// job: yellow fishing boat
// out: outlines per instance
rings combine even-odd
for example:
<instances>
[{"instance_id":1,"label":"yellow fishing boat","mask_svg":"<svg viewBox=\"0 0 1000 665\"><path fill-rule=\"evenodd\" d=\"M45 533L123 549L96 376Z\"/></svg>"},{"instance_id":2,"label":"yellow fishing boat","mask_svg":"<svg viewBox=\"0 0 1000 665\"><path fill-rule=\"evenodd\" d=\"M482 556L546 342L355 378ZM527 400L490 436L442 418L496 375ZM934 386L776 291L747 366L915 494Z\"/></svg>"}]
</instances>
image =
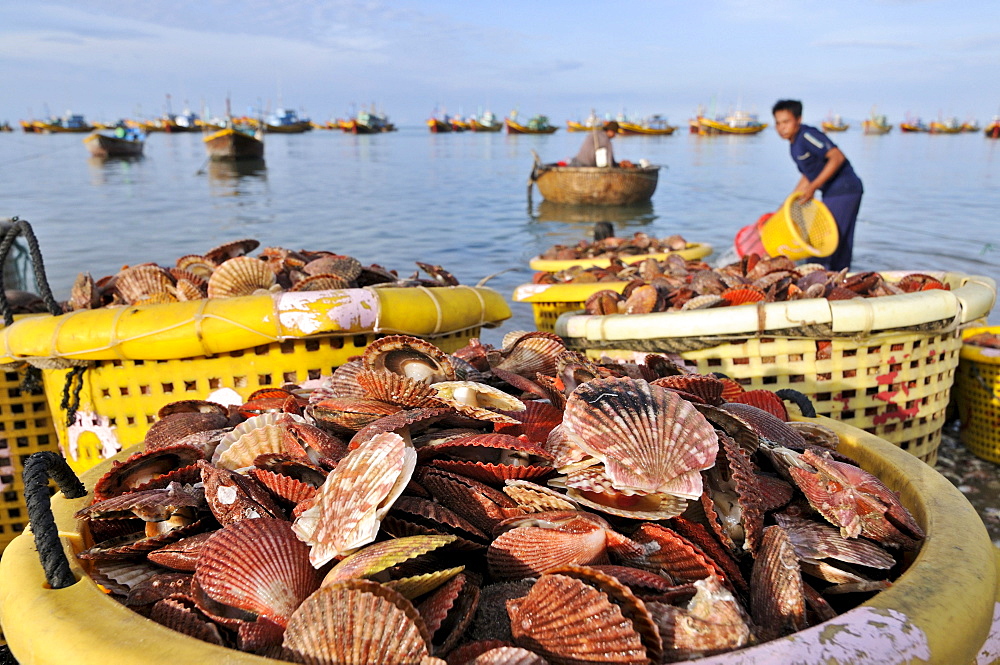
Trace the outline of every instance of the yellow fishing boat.
<instances>
[{"instance_id":1,"label":"yellow fishing boat","mask_svg":"<svg viewBox=\"0 0 1000 665\"><path fill-rule=\"evenodd\" d=\"M933 134L957 134L963 132L963 127L957 118L953 117L943 121L933 121L930 123L929 132Z\"/></svg>"},{"instance_id":2,"label":"yellow fishing boat","mask_svg":"<svg viewBox=\"0 0 1000 665\"><path fill-rule=\"evenodd\" d=\"M505 122L508 134L551 134L557 131L558 128L550 125L547 116L539 115L533 116L527 123L522 125L516 121L516 113L512 113L510 117L505 118Z\"/></svg>"},{"instance_id":3,"label":"yellow fishing boat","mask_svg":"<svg viewBox=\"0 0 1000 665\"><path fill-rule=\"evenodd\" d=\"M995 116L989 124L984 128L984 133L986 137L995 139L1000 138L1000 116Z\"/></svg>"},{"instance_id":4,"label":"yellow fishing boat","mask_svg":"<svg viewBox=\"0 0 1000 665\"><path fill-rule=\"evenodd\" d=\"M49 122L41 121L35 121L36 133L87 133L93 131L94 127L86 122L83 115L69 113L62 118L52 118Z\"/></svg>"},{"instance_id":5,"label":"yellow fishing boat","mask_svg":"<svg viewBox=\"0 0 1000 665\"><path fill-rule=\"evenodd\" d=\"M672 135L678 127L670 125L665 117L658 115L654 115L640 122L619 121L619 134L626 135Z\"/></svg>"},{"instance_id":6,"label":"yellow fishing boat","mask_svg":"<svg viewBox=\"0 0 1000 665\"><path fill-rule=\"evenodd\" d=\"M883 135L889 133L894 125L887 123L887 117L883 114L877 114L873 111L870 117L862 122L863 133L867 135Z\"/></svg>"},{"instance_id":7,"label":"yellow fishing boat","mask_svg":"<svg viewBox=\"0 0 1000 665\"><path fill-rule=\"evenodd\" d=\"M729 134L740 135L748 135L760 133L769 125L758 121L757 115L742 111L735 111L729 115L713 120L701 115L697 118L699 129L698 134L703 135Z\"/></svg>"},{"instance_id":8,"label":"yellow fishing boat","mask_svg":"<svg viewBox=\"0 0 1000 665\"><path fill-rule=\"evenodd\" d=\"M841 116L836 115L823 121L821 125L824 132L842 132L847 130L851 126L848 124L843 122Z\"/></svg>"}]
</instances>

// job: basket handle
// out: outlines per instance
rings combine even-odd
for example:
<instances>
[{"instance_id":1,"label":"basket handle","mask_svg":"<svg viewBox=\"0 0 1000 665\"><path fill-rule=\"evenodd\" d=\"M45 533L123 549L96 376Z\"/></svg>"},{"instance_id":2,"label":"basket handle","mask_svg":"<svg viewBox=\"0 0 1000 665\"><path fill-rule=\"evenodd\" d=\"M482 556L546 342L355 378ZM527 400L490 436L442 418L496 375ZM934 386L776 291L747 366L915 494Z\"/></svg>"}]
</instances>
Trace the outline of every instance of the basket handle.
<instances>
[{"instance_id":1,"label":"basket handle","mask_svg":"<svg viewBox=\"0 0 1000 665\"><path fill-rule=\"evenodd\" d=\"M86 496L87 490L62 456L51 451L33 453L24 463L23 477L25 500L36 547L47 581L54 590L70 586L76 582L59 539L58 529L51 509L47 482L52 478L67 498L74 499Z\"/></svg>"},{"instance_id":2,"label":"basket handle","mask_svg":"<svg viewBox=\"0 0 1000 665\"><path fill-rule=\"evenodd\" d=\"M23 235L27 243L29 254L31 258L36 285L40 291L41 296L50 314L57 316L63 314L63 309L54 299L45 272L43 260L36 237L29 223L15 216L11 220L12 227L2 237L0 244L0 268L4 266L14 242L19 235ZM11 326L14 320L10 305L6 296L3 270L0 269L0 313L3 317L5 326Z\"/></svg>"},{"instance_id":3,"label":"basket handle","mask_svg":"<svg viewBox=\"0 0 1000 665\"><path fill-rule=\"evenodd\" d=\"M813 418L817 416L815 408L808 396L796 390L787 388L775 391L775 394L782 399L790 401L796 404L800 409L804 417Z\"/></svg>"}]
</instances>

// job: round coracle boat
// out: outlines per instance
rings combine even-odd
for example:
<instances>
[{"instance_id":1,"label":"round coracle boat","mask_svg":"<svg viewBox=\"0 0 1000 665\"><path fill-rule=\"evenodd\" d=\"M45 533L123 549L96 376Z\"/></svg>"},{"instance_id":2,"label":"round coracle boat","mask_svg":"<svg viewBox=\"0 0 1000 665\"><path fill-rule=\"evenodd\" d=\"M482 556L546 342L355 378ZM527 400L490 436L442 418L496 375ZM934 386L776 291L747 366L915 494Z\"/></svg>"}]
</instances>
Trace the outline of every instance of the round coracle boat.
<instances>
[{"instance_id":1,"label":"round coracle boat","mask_svg":"<svg viewBox=\"0 0 1000 665\"><path fill-rule=\"evenodd\" d=\"M545 165L536 167L532 172L531 179L546 201L568 204L612 205L630 205L649 201L656 189L660 167L652 166L624 168L616 167L568 167Z\"/></svg>"}]
</instances>

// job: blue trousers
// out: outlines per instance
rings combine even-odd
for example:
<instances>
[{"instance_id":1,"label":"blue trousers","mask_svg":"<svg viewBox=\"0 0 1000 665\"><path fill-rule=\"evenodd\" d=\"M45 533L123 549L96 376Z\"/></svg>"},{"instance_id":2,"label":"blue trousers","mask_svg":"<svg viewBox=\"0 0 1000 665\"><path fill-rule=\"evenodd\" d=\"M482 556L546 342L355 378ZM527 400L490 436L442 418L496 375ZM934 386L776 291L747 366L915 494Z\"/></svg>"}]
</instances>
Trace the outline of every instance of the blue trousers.
<instances>
[{"instance_id":1,"label":"blue trousers","mask_svg":"<svg viewBox=\"0 0 1000 665\"><path fill-rule=\"evenodd\" d=\"M833 254L827 257L817 259L816 263L823 265L829 270L839 271L844 268L849 268L852 257L855 226L860 207L863 192L858 192L831 196L823 195L822 201L830 211L836 221L839 232L839 245Z\"/></svg>"}]
</instances>

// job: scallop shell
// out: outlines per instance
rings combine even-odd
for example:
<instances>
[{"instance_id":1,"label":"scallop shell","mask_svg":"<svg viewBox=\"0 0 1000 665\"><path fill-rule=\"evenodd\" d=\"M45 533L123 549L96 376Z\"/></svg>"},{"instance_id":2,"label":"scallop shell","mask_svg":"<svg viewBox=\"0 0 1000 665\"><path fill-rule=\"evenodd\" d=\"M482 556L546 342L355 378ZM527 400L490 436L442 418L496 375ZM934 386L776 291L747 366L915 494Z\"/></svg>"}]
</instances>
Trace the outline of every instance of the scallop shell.
<instances>
[{"instance_id":1,"label":"scallop shell","mask_svg":"<svg viewBox=\"0 0 1000 665\"><path fill-rule=\"evenodd\" d=\"M513 499L521 509L529 513L534 513L555 510L576 510L579 505L563 495L551 491L544 487L522 480L515 480L507 483L503 489L504 493Z\"/></svg>"},{"instance_id":2,"label":"scallop shell","mask_svg":"<svg viewBox=\"0 0 1000 665\"><path fill-rule=\"evenodd\" d=\"M295 520L293 529L298 537L311 546L310 560L317 569L335 557L345 555L374 540L377 535L380 522L409 481L416 463L416 451L397 434L383 433L361 444L342 459L318 491L313 505Z\"/></svg>"},{"instance_id":3,"label":"scallop shell","mask_svg":"<svg viewBox=\"0 0 1000 665\"><path fill-rule=\"evenodd\" d=\"M298 504L315 496L317 489L316 487L289 476L264 469L253 467L248 470L247 474L256 480L278 498L294 504Z\"/></svg>"},{"instance_id":4,"label":"scallop shell","mask_svg":"<svg viewBox=\"0 0 1000 665\"><path fill-rule=\"evenodd\" d=\"M433 385L439 399L462 414L478 420L516 424L518 422L511 417L492 410L511 411L520 411L525 409L524 403L504 392L484 384L465 381L443 381Z\"/></svg>"},{"instance_id":5,"label":"scallop shell","mask_svg":"<svg viewBox=\"0 0 1000 665\"><path fill-rule=\"evenodd\" d=\"M288 434L287 429L281 425L272 424L256 428L244 434L221 454L216 465L222 468L233 470L238 470L253 466L255 460L258 456L266 454L275 454L288 452L284 444L285 439Z\"/></svg>"},{"instance_id":6,"label":"scallop shell","mask_svg":"<svg viewBox=\"0 0 1000 665\"><path fill-rule=\"evenodd\" d=\"M455 370L448 355L432 344L419 338L403 335L392 335L373 341L365 350L363 360L366 370L386 370L422 383L434 383L455 379Z\"/></svg>"},{"instance_id":7,"label":"scallop shell","mask_svg":"<svg viewBox=\"0 0 1000 665\"><path fill-rule=\"evenodd\" d=\"M764 515L761 498L761 491L755 466L750 457L731 437L723 434L719 436L721 450L715 467L706 471L705 476L708 488L702 499L709 524L722 543L737 555L745 551L756 552L759 547L763 529Z\"/></svg>"},{"instance_id":8,"label":"scallop shell","mask_svg":"<svg viewBox=\"0 0 1000 665\"><path fill-rule=\"evenodd\" d=\"M484 546L489 539L488 535L463 517L446 507L436 502L424 498L409 496L401 496L393 506L392 515L405 521L423 525L441 532L454 534L464 539L471 540Z\"/></svg>"},{"instance_id":9,"label":"scallop shell","mask_svg":"<svg viewBox=\"0 0 1000 665\"><path fill-rule=\"evenodd\" d=\"M804 629L808 625L807 620L802 578L795 552L786 532L779 525L765 528L762 544L754 561L751 583L750 612L759 629L761 639L767 640Z\"/></svg>"},{"instance_id":10,"label":"scallop shell","mask_svg":"<svg viewBox=\"0 0 1000 665\"><path fill-rule=\"evenodd\" d=\"M369 439L378 434L385 432L409 433L413 434L414 430L422 429L444 419L453 413L449 408L443 406L439 408L422 408L401 410L394 414L381 418L358 430L349 443L348 448L353 450L361 442Z\"/></svg>"},{"instance_id":11,"label":"scallop shell","mask_svg":"<svg viewBox=\"0 0 1000 665\"><path fill-rule=\"evenodd\" d=\"M650 382L654 385L692 395L711 405L718 405L722 403L723 384L720 380L712 376L693 374L668 376L660 378Z\"/></svg>"},{"instance_id":12,"label":"scallop shell","mask_svg":"<svg viewBox=\"0 0 1000 665\"><path fill-rule=\"evenodd\" d=\"M205 496L213 515L224 526L246 519L266 517L285 518L284 512L275 502L268 491L254 479L228 470L214 467L203 460L198 462L205 489Z\"/></svg>"},{"instance_id":13,"label":"scallop shell","mask_svg":"<svg viewBox=\"0 0 1000 665\"><path fill-rule=\"evenodd\" d=\"M173 295L174 283L170 275L164 269L154 265L141 265L133 267L126 268L119 272L116 278L115 287L118 292L126 303L135 304L165 295L168 295L175 300Z\"/></svg>"},{"instance_id":14,"label":"scallop shell","mask_svg":"<svg viewBox=\"0 0 1000 665\"><path fill-rule=\"evenodd\" d=\"M748 591L749 587L736 559L719 541L715 535L709 531L708 527L678 516L671 521L670 526L673 531L695 546L699 550L713 561L725 574L725 583L731 588L736 590L745 595Z\"/></svg>"},{"instance_id":15,"label":"scallop shell","mask_svg":"<svg viewBox=\"0 0 1000 665\"><path fill-rule=\"evenodd\" d=\"M524 402L525 409L521 411L511 411L505 414L518 421L518 424L496 423L495 432L516 436L524 435L529 441L541 444L545 443L550 433L562 420L562 412L550 404L534 400Z\"/></svg>"},{"instance_id":16,"label":"scallop shell","mask_svg":"<svg viewBox=\"0 0 1000 665\"><path fill-rule=\"evenodd\" d=\"M190 595L192 580L192 575L187 573L169 572L162 572L140 583L131 589L123 604L132 607L137 607L145 605L151 605L167 597L175 594L185 596Z\"/></svg>"},{"instance_id":17,"label":"scallop shell","mask_svg":"<svg viewBox=\"0 0 1000 665\"><path fill-rule=\"evenodd\" d=\"M737 403L751 405L769 413L784 422L788 420L788 413L781 398L776 395L773 391L761 389L746 391L732 397L729 401L732 403Z\"/></svg>"},{"instance_id":18,"label":"scallop shell","mask_svg":"<svg viewBox=\"0 0 1000 665\"><path fill-rule=\"evenodd\" d=\"M150 426L145 435L144 440L147 450L173 445L179 440L189 435L200 432L230 427L228 416L220 413L178 412L164 414Z\"/></svg>"},{"instance_id":19,"label":"scallop shell","mask_svg":"<svg viewBox=\"0 0 1000 665\"><path fill-rule=\"evenodd\" d=\"M661 525L652 523L644 523L631 538L646 547L646 554L624 562L628 565L666 574L675 581L686 582L698 580L713 574L725 580L726 575L716 562L705 554L691 542L676 532Z\"/></svg>"},{"instance_id":20,"label":"scallop shell","mask_svg":"<svg viewBox=\"0 0 1000 665\"><path fill-rule=\"evenodd\" d=\"M96 287L93 279L89 273L81 272L77 276L71 289L71 295L69 301L69 308L74 311L79 310L97 308L100 304L100 294Z\"/></svg>"},{"instance_id":21,"label":"scallop shell","mask_svg":"<svg viewBox=\"0 0 1000 665\"><path fill-rule=\"evenodd\" d=\"M462 574L458 574L435 591L416 607L425 622L432 637L431 642L436 654L447 654L462 637L474 617L479 602L480 594L478 587Z\"/></svg>"},{"instance_id":22,"label":"scallop shell","mask_svg":"<svg viewBox=\"0 0 1000 665\"><path fill-rule=\"evenodd\" d=\"M418 479L437 501L485 532L491 532L496 524L510 516L524 513L514 501L498 490L478 481L439 469L423 468Z\"/></svg>"},{"instance_id":23,"label":"scallop shell","mask_svg":"<svg viewBox=\"0 0 1000 665\"><path fill-rule=\"evenodd\" d=\"M222 244L206 252L204 256L211 261L218 265L235 257L241 257L252 251L258 247L260 243L254 239L241 239Z\"/></svg>"},{"instance_id":24,"label":"scallop shell","mask_svg":"<svg viewBox=\"0 0 1000 665\"><path fill-rule=\"evenodd\" d=\"M672 518L683 513L687 505L687 500L672 494L658 493L651 494L629 490L620 491L614 487L612 481L600 467L591 467L574 471L564 478L559 478L549 481L552 486L566 486L568 498L585 507L598 512L631 519L644 520L663 520Z\"/></svg>"},{"instance_id":25,"label":"scallop shell","mask_svg":"<svg viewBox=\"0 0 1000 665\"><path fill-rule=\"evenodd\" d=\"M612 378L593 380L577 388L568 400L563 426L578 437L581 448L604 463L605 471L616 489L634 489L650 494L674 494L683 498L697 498L701 493L700 471L713 466L718 449L717 437L714 429L694 407L677 395L641 380Z\"/></svg>"},{"instance_id":26,"label":"scallop shell","mask_svg":"<svg viewBox=\"0 0 1000 665\"><path fill-rule=\"evenodd\" d=\"M201 255L185 255L176 260L176 268L187 271L205 279L208 279L217 266L215 262Z\"/></svg>"},{"instance_id":27,"label":"scallop shell","mask_svg":"<svg viewBox=\"0 0 1000 665\"><path fill-rule=\"evenodd\" d=\"M293 414L264 413L246 420L235 427L226 435L221 439L213 454L211 461L216 464L225 451L245 434L258 427L276 424L284 420L290 419L296 422L306 423L307 421L303 417Z\"/></svg>"},{"instance_id":28,"label":"scallop shell","mask_svg":"<svg viewBox=\"0 0 1000 665\"><path fill-rule=\"evenodd\" d=\"M589 455L580 445L579 438L563 425L561 424L551 430L548 436L544 447L553 457L553 465L560 473L569 473L574 470L600 463L597 459Z\"/></svg>"},{"instance_id":29,"label":"scallop shell","mask_svg":"<svg viewBox=\"0 0 1000 665\"><path fill-rule=\"evenodd\" d=\"M224 417L228 419L229 415L228 408L218 403L206 400L191 399L189 400L180 400L169 403L160 408L157 412L157 418L162 419L172 415L183 413L194 414L198 413L203 414L216 414Z\"/></svg>"},{"instance_id":30,"label":"scallop shell","mask_svg":"<svg viewBox=\"0 0 1000 665\"><path fill-rule=\"evenodd\" d=\"M162 572L161 568L142 561L122 561L109 560L105 561L94 561L91 576L94 582L102 586L111 593L117 595L127 595L130 589L142 582Z\"/></svg>"},{"instance_id":31,"label":"scallop shell","mask_svg":"<svg viewBox=\"0 0 1000 665\"><path fill-rule=\"evenodd\" d=\"M513 529L502 534L491 543L487 550L487 561L491 575L499 579L516 579L536 576L550 569L567 564L607 563L605 530L589 521L576 520L573 524L556 528L528 526Z\"/></svg>"},{"instance_id":32,"label":"scallop shell","mask_svg":"<svg viewBox=\"0 0 1000 665\"><path fill-rule=\"evenodd\" d=\"M433 591L464 571L464 566L455 567L406 577L386 582L385 586L398 592L410 601Z\"/></svg>"},{"instance_id":33,"label":"scallop shell","mask_svg":"<svg viewBox=\"0 0 1000 665\"><path fill-rule=\"evenodd\" d=\"M575 578L558 574L541 576L526 597L506 601L515 643L542 655L556 663L602 662L641 665L649 662L649 655L631 621L622 615L620 608L609 600L606 594Z\"/></svg>"},{"instance_id":34,"label":"scallop shell","mask_svg":"<svg viewBox=\"0 0 1000 665\"><path fill-rule=\"evenodd\" d=\"M285 633L284 645L295 661L318 664L365 665L376 663L387 665L416 665L429 654L430 636L422 619L410 602L396 592L369 580L353 580L324 587L303 602L291 619Z\"/></svg>"},{"instance_id":35,"label":"scallop shell","mask_svg":"<svg viewBox=\"0 0 1000 665\"><path fill-rule=\"evenodd\" d=\"M775 520L786 532L799 560L815 561L822 559L832 559L862 566L880 569L890 569L895 563L894 557L880 547L866 540L845 538L835 527L792 515L776 514Z\"/></svg>"},{"instance_id":36,"label":"scallop shell","mask_svg":"<svg viewBox=\"0 0 1000 665\"><path fill-rule=\"evenodd\" d=\"M193 446L174 445L147 452L139 452L135 453L122 462L114 462L110 470L96 482L94 489L94 501L98 501L139 489L148 489L149 483L169 473L192 465L204 457L203 451Z\"/></svg>"},{"instance_id":37,"label":"scallop shell","mask_svg":"<svg viewBox=\"0 0 1000 665\"><path fill-rule=\"evenodd\" d=\"M524 648L509 646L501 646L489 650L479 655L473 661L468 661L469 665L548 665L548 661L541 656Z\"/></svg>"},{"instance_id":38,"label":"scallop shell","mask_svg":"<svg viewBox=\"0 0 1000 665\"><path fill-rule=\"evenodd\" d=\"M310 291L314 291L337 290L350 288L350 282L334 274L316 274L299 280L293 284L289 291L295 292Z\"/></svg>"},{"instance_id":39,"label":"scallop shell","mask_svg":"<svg viewBox=\"0 0 1000 665\"><path fill-rule=\"evenodd\" d=\"M386 403L404 406L410 408L429 408L442 406L442 402L437 397L437 393L434 387L423 382L406 377L385 369L365 369L357 373L356 380L363 387L366 397Z\"/></svg>"},{"instance_id":40,"label":"scallop shell","mask_svg":"<svg viewBox=\"0 0 1000 665\"><path fill-rule=\"evenodd\" d=\"M362 267L359 261L352 257L344 255L328 254L312 260L302 267L302 271L309 275L331 274L336 276L345 282L354 281L361 273Z\"/></svg>"},{"instance_id":41,"label":"scallop shell","mask_svg":"<svg viewBox=\"0 0 1000 665\"><path fill-rule=\"evenodd\" d=\"M276 286L276 277L264 261L249 256L238 256L227 260L216 268L209 279L207 293L209 298L236 297L253 295L259 291L267 292Z\"/></svg>"},{"instance_id":42,"label":"scallop shell","mask_svg":"<svg viewBox=\"0 0 1000 665\"><path fill-rule=\"evenodd\" d=\"M260 518L239 521L215 533L204 547L198 560L195 577L202 590L215 601L257 614L284 626L300 603L320 586L319 574L309 563L309 548L294 536L289 524L283 520Z\"/></svg>"},{"instance_id":43,"label":"scallop shell","mask_svg":"<svg viewBox=\"0 0 1000 665\"><path fill-rule=\"evenodd\" d=\"M177 483L171 483L167 488L136 491L118 495L92 504L76 512L74 518L83 520L100 519L114 519L138 517L148 522L165 521L178 512L192 513L198 509L205 509L205 501L203 491L189 486L183 487Z\"/></svg>"},{"instance_id":44,"label":"scallop shell","mask_svg":"<svg viewBox=\"0 0 1000 665\"><path fill-rule=\"evenodd\" d=\"M319 399L332 396L343 397L364 397L366 393L356 379L358 373L365 368L361 359L349 361L336 368L331 376L324 384L324 391L328 390L333 394L325 395ZM314 397L319 391L310 396L310 401L320 401Z\"/></svg>"},{"instance_id":45,"label":"scallop shell","mask_svg":"<svg viewBox=\"0 0 1000 665\"><path fill-rule=\"evenodd\" d=\"M188 572L195 572L196 562L201 550L213 533L201 533L176 541L149 553L146 557L148 561L167 568Z\"/></svg>"},{"instance_id":46,"label":"scallop shell","mask_svg":"<svg viewBox=\"0 0 1000 665\"><path fill-rule=\"evenodd\" d=\"M150 619L166 627L178 632L212 644L223 645L224 641L217 626L194 606L192 602L177 598L165 598L155 603L150 613Z\"/></svg>"},{"instance_id":47,"label":"scallop shell","mask_svg":"<svg viewBox=\"0 0 1000 665\"><path fill-rule=\"evenodd\" d=\"M351 397L332 397L320 401L314 404L311 409L311 414L317 421L353 431L359 430L376 421L400 411L401 407L388 401L366 397L361 398Z\"/></svg>"},{"instance_id":48,"label":"scallop shell","mask_svg":"<svg viewBox=\"0 0 1000 665\"><path fill-rule=\"evenodd\" d=\"M551 474L554 470L549 464L552 458L546 450L537 445L510 435L493 433L489 434L477 434L450 439L443 443L421 448L422 457L428 453L437 456L442 456L446 459L435 459L431 465L468 476L489 484L502 484L505 480L522 479L538 479Z\"/></svg>"},{"instance_id":49,"label":"scallop shell","mask_svg":"<svg viewBox=\"0 0 1000 665\"><path fill-rule=\"evenodd\" d=\"M721 405L720 408L736 416L742 421L750 425L760 436L780 445L802 451L805 447L805 441L801 434L787 425L784 421L765 411L752 405L732 402Z\"/></svg>"},{"instance_id":50,"label":"scallop shell","mask_svg":"<svg viewBox=\"0 0 1000 665\"><path fill-rule=\"evenodd\" d=\"M448 535L438 536L419 536L395 539L369 545L338 562L323 579L323 586L351 579L368 578L396 565L435 550L456 541L456 537Z\"/></svg>"},{"instance_id":51,"label":"scallop shell","mask_svg":"<svg viewBox=\"0 0 1000 665\"><path fill-rule=\"evenodd\" d=\"M520 336L510 347L504 346L503 358L495 367L533 380L538 373L554 376L557 358L567 350L563 339L545 334L528 333Z\"/></svg>"},{"instance_id":52,"label":"scallop shell","mask_svg":"<svg viewBox=\"0 0 1000 665\"><path fill-rule=\"evenodd\" d=\"M742 608L731 592L721 586L717 578L711 577L695 582L696 594L685 608L657 602L646 603L658 626L663 642L664 652L670 654L671 660L692 659L729 651L746 646L751 642L753 636Z\"/></svg>"},{"instance_id":53,"label":"scallop shell","mask_svg":"<svg viewBox=\"0 0 1000 665\"><path fill-rule=\"evenodd\" d=\"M840 443L839 435L832 429L818 423L808 422L803 421L801 422L786 422L787 425L802 435L808 445L816 446L832 450L836 450Z\"/></svg>"}]
</instances>

